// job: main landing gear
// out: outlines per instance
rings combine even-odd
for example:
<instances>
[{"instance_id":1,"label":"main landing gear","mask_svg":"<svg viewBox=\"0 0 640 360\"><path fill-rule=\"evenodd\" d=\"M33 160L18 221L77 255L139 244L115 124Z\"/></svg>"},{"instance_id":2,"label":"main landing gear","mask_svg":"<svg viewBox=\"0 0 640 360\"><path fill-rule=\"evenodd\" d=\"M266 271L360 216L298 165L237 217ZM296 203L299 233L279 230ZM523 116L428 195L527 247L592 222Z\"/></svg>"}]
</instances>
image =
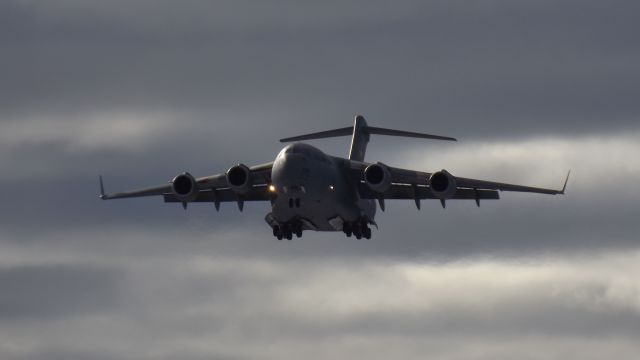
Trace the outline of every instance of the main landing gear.
<instances>
[{"instance_id":1,"label":"main landing gear","mask_svg":"<svg viewBox=\"0 0 640 360\"><path fill-rule=\"evenodd\" d=\"M274 221L268 216L268 222L271 226L273 231L273 236L280 240L285 239L292 240L294 236L298 238L302 238L303 229L305 225L301 219L294 219L285 223L281 223ZM363 238L370 239L372 234L369 224L376 225L374 222L370 221L366 218L362 218L358 220L350 222L344 222L342 225L342 230L346 235L348 237L354 237L359 240Z\"/></svg>"},{"instance_id":2,"label":"main landing gear","mask_svg":"<svg viewBox=\"0 0 640 360\"><path fill-rule=\"evenodd\" d=\"M278 240L282 240L284 237L288 240L292 240L294 234L298 238L302 238L303 226L302 222L298 220L295 220L285 224L273 226L273 234Z\"/></svg>"},{"instance_id":3,"label":"main landing gear","mask_svg":"<svg viewBox=\"0 0 640 360\"><path fill-rule=\"evenodd\" d=\"M359 220L361 221L349 222L345 222L343 225L343 231L347 237L355 236L355 238L359 240L363 238L367 239L371 239L371 229L368 225L368 222L365 220Z\"/></svg>"}]
</instances>

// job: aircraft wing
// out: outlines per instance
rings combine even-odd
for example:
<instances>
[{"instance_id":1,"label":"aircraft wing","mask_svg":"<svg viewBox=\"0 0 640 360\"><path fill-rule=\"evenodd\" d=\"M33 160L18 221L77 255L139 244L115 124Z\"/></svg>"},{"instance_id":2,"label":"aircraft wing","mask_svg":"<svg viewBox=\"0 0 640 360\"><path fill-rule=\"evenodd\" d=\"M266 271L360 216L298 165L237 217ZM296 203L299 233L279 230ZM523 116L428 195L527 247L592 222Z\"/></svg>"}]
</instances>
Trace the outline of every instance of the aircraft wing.
<instances>
[{"instance_id":1,"label":"aircraft wing","mask_svg":"<svg viewBox=\"0 0 640 360\"><path fill-rule=\"evenodd\" d=\"M189 202L215 202L217 207L220 202L231 202L239 201L240 196L236 195L231 189L227 181L226 173L223 173L195 179L197 193L195 198ZM241 196L241 201L269 201L271 198L269 193L268 184L270 180L273 162L248 167L251 180L251 189L245 194ZM162 196L165 202L184 202L177 198L173 192L171 182L164 185L151 187L130 191L109 194L105 193L102 178L100 176L100 181L101 193L100 198L104 200L153 196Z\"/></svg>"},{"instance_id":2,"label":"aircraft wing","mask_svg":"<svg viewBox=\"0 0 640 360\"><path fill-rule=\"evenodd\" d=\"M420 199L440 199L430 188L429 179L432 173L392 167L384 165L391 177L391 185L383 192L379 192L372 189L367 185L364 178L365 170L370 164L353 161L349 164L352 178L357 184L361 199L399 199L416 200L417 206ZM564 194L569 177L569 173L561 190L535 187L452 176L456 185L456 189L453 195L446 199L459 200L474 200L478 202L482 199L499 199L499 191L523 192L556 195Z\"/></svg>"},{"instance_id":3,"label":"aircraft wing","mask_svg":"<svg viewBox=\"0 0 640 360\"><path fill-rule=\"evenodd\" d=\"M469 178L455 177L458 188L466 188L487 189L503 191L536 193L554 195L561 195L565 193L566 185L570 174L568 174L562 189L553 189L534 187L518 185L496 182L472 179Z\"/></svg>"}]
</instances>

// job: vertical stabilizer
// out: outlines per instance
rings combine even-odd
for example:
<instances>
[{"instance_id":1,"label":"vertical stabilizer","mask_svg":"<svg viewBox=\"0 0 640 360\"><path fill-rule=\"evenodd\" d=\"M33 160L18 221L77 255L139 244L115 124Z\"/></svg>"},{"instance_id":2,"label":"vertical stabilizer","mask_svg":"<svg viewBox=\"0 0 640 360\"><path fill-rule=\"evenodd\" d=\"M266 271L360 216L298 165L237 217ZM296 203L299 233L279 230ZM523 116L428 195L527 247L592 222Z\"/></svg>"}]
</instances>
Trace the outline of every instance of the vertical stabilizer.
<instances>
[{"instance_id":1,"label":"vertical stabilizer","mask_svg":"<svg viewBox=\"0 0 640 360\"><path fill-rule=\"evenodd\" d=\"M367 124L365 118L361 115L356 115L353 130L352 139L349 157L350 160L360 161L364 161L366 151L368 143L370 138L369 133L367 130Z\"/></svg>"}]
</instances>

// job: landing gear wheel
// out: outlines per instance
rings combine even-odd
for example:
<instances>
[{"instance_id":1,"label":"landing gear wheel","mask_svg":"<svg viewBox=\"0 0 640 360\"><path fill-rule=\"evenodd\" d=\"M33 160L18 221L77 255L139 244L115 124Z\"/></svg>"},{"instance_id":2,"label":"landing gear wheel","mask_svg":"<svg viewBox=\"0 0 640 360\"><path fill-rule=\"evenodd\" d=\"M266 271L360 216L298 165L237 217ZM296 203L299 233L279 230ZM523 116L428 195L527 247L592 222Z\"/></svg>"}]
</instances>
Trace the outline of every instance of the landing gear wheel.
<instances>
[{"instance_id":1,"label":"landing gear wheel","mask_svg":"<svg viewBox=\"0 0 640 360\"><path fill-rule=\"evenodd\" d=\"M283 236L288 240L291 240L293 235L292 230L290 225L285 225L283 232Z\"/></svg>"},{"instance_id":2,"label":"landing gear wheel","mask_svg":"<svg viewBox=\"0 0 640 360\"><path fill-rule=\"evenodd\" d=\"M301 238L302 236L303 228L302 230L303 226L302 222L298 221L297 221L292 224L292 233L296 235L297 238Z\"/></svg>"},{"instance_id":3,"label":"landing gear wheel","mask_svg":"<svg viewBox=\"0 0 640 360\"><path fill-rule=\"evenodd\" d=\"M351 237L353 232L353 228L352 224L347 222L343 224L343 231L346 235L347 237Z\"/></svg>"},{"instance_id":4,"label":"landing gear wheel","mask_svg":"<svg viewBox=\"0 0 640 360\"><path fill-rule=\"evenodd\" d=\"M273 234L278 240L282 240L283 238L282 230L280 226L276 225L273 228Z\"/></svg>"},{"instance_id":5,"label":"landing gear wheel","mask_svg":"<svg viewBox=\"0 0 640 360\"><path fill-rule=\"evenodd\" d=\"M362 237L362 229L359 223L355 223L357 224L354 224L353 233L357 240L360 240Z\"/></svg>"},{"instance_id":6,"label":"landing gear wheel","mask_svg":"<svg viewBox=\"0 0 640 360\"><path fill-rule=\"evenodd\" d=\"M371 230L366 224L363 230L363 234L364 238L368 240L371 239Z\"/></svg>"}]
</instances>

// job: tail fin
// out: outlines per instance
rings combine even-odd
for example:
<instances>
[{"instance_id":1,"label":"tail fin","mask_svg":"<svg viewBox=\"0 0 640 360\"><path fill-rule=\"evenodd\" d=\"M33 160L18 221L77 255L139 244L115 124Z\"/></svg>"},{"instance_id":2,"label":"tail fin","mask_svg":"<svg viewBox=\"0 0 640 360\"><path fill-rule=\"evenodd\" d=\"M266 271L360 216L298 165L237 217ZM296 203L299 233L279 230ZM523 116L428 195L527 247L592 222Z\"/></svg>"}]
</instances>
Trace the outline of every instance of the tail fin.
<instances>
[{"instance_id":1,"label":"tail fin","mask_svg":"<svg viewBox=\"0 0 640 360\"><path fill-rule=\"evenodd\" d=\"M368 126L365 119L362 115L356 115L353 127L348 127L286 138L279 140L282 142L286 142L335 137L352 135L352 140L349 159L359 161L364 161L366 150L371 134L393 136L410 137L417 138L441 140L454 141L458 141L454 138L428 134L373 127Z\"/></svg>"},{"instance_id":2,"label":"tail fin","mask_svg":"<svg viewBox=\"0 0 640 360\"><path fill-rule=\"evenodd\" d=\"M352 135L352 139L349 156L350 160L360 161L364 161L367 146L370 139L370 133L367 131L368 127L365 118L358 114L355 118Z\"/></svg>"}]
</instances>

